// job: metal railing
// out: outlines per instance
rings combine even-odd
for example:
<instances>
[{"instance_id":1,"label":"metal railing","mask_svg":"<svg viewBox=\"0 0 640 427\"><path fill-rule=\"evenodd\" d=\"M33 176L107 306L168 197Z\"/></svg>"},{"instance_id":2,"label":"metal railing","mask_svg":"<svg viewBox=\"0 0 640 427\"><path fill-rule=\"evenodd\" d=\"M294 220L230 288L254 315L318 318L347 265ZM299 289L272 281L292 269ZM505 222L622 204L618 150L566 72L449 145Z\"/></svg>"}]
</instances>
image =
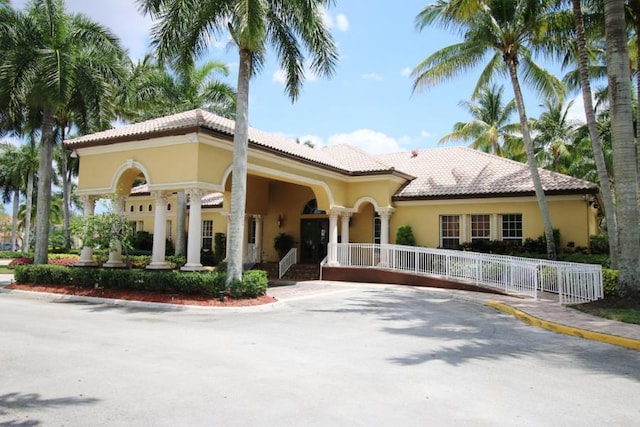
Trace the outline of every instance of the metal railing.
<instances>
[{"instance_id":1,"label":"metal railing","mask_svg":"<svg viewBox=\"0 0 640 427\"><path fill-rule=\"evenodd\" d=\"M247 248L247 252L243 258L243 269L248 270L252 268L257 262L258 257L257 250L257 245L253 243L249 243Z\"/></svg>"},{"instance_id":2,"label":"metal railing","mask_svg":"<svg viewBox=\"0 0 640 427\"><path fill-rule=\"evenodd\" d=\"M538 291L558 293L561 304L570 304L595 300L603 297L602 270L600 265L562 262L463 251L445 250L407 246L349 243L351 244L337 244L336 251L338 265L348 267L373 267L422 275L434 275L449 279L466 281L505 292L518 294L536 298Z\"/></svg>"},{"instance_id":3,"label":"metal railing","mask_svg":"<svg viewBox=\"0 0 640 427\"><path fill-rule=\"evenodd\" d=\"M293 248L279 261L279 268L278 277L281 278L284 276L291 266L295 264L297 259L297 248Z\"/></svg>"}]
</instances>

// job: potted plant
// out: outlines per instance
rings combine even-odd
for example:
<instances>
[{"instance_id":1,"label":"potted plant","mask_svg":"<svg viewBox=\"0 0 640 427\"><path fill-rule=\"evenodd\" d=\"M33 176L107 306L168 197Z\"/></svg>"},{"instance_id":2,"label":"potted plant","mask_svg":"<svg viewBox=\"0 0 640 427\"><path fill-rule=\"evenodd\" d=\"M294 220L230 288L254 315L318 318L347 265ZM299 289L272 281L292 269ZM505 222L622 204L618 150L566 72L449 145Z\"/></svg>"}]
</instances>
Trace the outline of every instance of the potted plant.
<instances>
[{"instance_id":1,"label":"potted plant","mask_svg":"<svg viewBox=\"0 0 640 427\"><path fill-rule=\"evenodd\" d=\"M279 233L274 239L274 248L277 252L281 260L294 246L294 241L293 236L285 233Z\"/></svg>"}]
</instances>

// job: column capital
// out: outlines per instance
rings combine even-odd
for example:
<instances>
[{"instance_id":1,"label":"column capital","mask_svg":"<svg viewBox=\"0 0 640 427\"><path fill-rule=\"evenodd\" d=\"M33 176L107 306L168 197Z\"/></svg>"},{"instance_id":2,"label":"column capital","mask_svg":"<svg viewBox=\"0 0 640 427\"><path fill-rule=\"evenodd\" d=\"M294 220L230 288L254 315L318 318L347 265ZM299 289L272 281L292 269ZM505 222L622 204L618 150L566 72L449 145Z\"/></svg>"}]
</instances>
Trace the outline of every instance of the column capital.
<instances>
[{"instance_id":1,"label":"column capital","mask_svg":"<svg viewBox=\"0 0 640 427\"><path fill-rule=\"evenodd\" d=\"M197 188L188 188L190 189L185 189L184 192L191 198L189 199L194 199L194 198L199 200L207 194L207 191L203 189Z\"/></svg>"},{"instance_id":2,"label":"column capital","mask_svg":"<svg viewBox=\"0 0 640 427\"><path fill-rule=\"evenodd\" d=\"M263 215L259 214L258 214L251 215L252 218L258 221L262 220L264 217Z\"/></svg>"},{"instance_id":3,"label":"column capital","mask_svg":"<svg viewBox=\"0 0 640 427\"><path fill-rule=\"evenodd\" d=\"M386 217L387 218L391 216L395 210L395 208L391 207L380 207L382 208L377 208L376 211L379 215L382 218Z\"/></svg>"},{"instance_id":4,"label":"column capital","mask_svg":"<svg viewBox=\"0 0 640 427\"><path fill-rule=\"evenodd\" d=\"M152 191L151 193L152 197L154 197L157 203L158 202L166 203L170 194L169 192L163 191Z\"/></svg>"}]
</instances>

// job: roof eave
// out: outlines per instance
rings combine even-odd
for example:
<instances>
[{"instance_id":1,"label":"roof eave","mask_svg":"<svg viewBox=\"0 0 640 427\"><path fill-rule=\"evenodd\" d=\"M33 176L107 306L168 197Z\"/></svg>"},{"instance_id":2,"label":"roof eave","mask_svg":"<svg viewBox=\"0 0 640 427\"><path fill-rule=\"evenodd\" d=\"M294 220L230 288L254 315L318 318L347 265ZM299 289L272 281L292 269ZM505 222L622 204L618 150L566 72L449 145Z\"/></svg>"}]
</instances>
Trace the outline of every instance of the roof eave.
<instances>
[{"instance_id":1,"label":"roof eave","mask_svg":"<svg viewBox=\"0 0 640 427\"><path fill-rule=\"evenodd\" d=\"M495 198L530 197L535 197L535 191L530 191L528 192L520 192L500 193L496 192L492 193L471 193L463 194L441 195L398 196L394 195L392 198L393 201L398 201L443 200L468 199ZM593 188L577 189L555 190L545 191L545 195L551 196L554 195L573 195L596 194L598 193L598 187L591 187Z\"/></svg>"}]
</instances>

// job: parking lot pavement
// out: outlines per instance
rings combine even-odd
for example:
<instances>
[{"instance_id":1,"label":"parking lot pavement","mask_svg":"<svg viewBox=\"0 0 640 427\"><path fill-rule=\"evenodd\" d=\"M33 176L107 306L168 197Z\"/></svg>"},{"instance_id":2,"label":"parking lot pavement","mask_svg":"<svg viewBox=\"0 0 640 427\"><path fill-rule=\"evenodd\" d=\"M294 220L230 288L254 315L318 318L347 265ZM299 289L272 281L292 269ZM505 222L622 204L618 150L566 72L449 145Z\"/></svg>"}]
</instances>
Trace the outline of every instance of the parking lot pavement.
<instances>
[{"instance_id":1,"label":"parking lot pavement","mask_svg":"<svg viewBox=\"0 0 640 427\"><path fill-rule=\"evenodd\" d=\"M0 294L0 362L2 370L0 385L0 425L120 426L229 425L479 425L633 425L640 416L637 397L640 393L640 352L553 333L532 327L471 299L441 291L386 286L344 285L339 289L328 286L312 295L295 295L292 287L279 303L261 311L164 309L79 302L39 300Z\"/></svg>"}]
</instances>

